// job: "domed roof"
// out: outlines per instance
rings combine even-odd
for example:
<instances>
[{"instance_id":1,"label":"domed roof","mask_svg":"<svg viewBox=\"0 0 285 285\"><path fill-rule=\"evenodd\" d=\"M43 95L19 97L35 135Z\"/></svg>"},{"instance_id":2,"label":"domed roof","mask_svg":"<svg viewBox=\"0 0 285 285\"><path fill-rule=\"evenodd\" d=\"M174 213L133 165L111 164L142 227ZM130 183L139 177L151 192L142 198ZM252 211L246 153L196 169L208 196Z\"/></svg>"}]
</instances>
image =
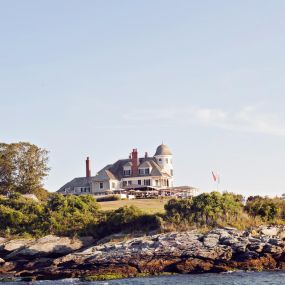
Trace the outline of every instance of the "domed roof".
<instances>
[{"instance_id":1,"label":"domed roof","mask_svg":"<svg viewBox=\"0 0 285 285\"><path fill-rule=\"evenodd\" d=\"M156 151L155 156L162 155L172 155L172 154L168 146L164 144L162 144L158 146Z\"/></svg>"}]
</instances>

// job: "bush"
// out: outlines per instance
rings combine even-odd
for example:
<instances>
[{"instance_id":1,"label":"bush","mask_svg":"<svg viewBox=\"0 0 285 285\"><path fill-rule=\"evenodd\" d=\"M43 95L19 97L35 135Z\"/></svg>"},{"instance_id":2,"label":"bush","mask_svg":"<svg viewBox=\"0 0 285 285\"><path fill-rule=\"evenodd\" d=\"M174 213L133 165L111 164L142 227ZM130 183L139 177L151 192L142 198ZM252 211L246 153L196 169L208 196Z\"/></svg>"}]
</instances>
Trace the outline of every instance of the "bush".
<instances>
[{"instance_id":1,"label":"bush","mask_svg":"<svg viewBox=\"0 0 285 285\"><path fill-rule=\"evenodd\" d=\"M132 206L125 206L113 211L107 213L104 221L99 224L96 228L96 235L101 238L111 234L122 232L128 233L139 232L145 232L145 233L161 228L162 219L156 215L145 214L141 210L136 207Z\"/></svg>"},{"instance_id":2,"label":"bush","mask_svg":"<svg viewBox=\"0 0 285 285\"><path fill-rule=\"evenodd\" d=\"M110 196L106 196L97 198L96 201L99 202L114 201L122 200L121 199L119 195L112 195Z\"/></svg>"},{"instance_id":3,"label":"bush","mask_svg":"<svg viewBox=\"0 0 285 285\"><path fill-rule=\"evenodd\" d=\"M210 227L227 225L228 224L232 224L239 219L241 213L243 208L240 197L236 195L229 193L225 193L214 192L210 193L204 193L193 198L194 199L171 200L165 205L166 215L167 220L173 223L186 223L190 225L203 226L210 226Z\"/></svg>"},{"instance_id":4,"label":"bush","mask_svg":"<svg viewBox=\"0 0 285 285\"><path fill-rule=\"evenodd\" d=\"M255 196L253 197L249 197L246 204L245 209L251 216L255 217L259 217L265 222L276 222L277 220L284 219L285 217L285 202L279 198L273 198L273 199L266 197Z\"/></svg>"},{"instance_id":5,"label":"bush","mask_svg":"<svg viewBox=\"0 0 285 285\"><path fill-rule=\"evenodd\" d=\"M8 199L0 199L0 231L3 236L9 228L9 234L14 235L22 235L27 234L39 236L48 234L63 235L72 235L76 234L83 235L88 235L89 233L90 225L97 224L100 219L99 207L95 199L91 196L81 196L79 197L71 195L65 197L60 194L52 194L47 203L38 203L18 195L14 195Z\"/></svg>"}]
</instances>

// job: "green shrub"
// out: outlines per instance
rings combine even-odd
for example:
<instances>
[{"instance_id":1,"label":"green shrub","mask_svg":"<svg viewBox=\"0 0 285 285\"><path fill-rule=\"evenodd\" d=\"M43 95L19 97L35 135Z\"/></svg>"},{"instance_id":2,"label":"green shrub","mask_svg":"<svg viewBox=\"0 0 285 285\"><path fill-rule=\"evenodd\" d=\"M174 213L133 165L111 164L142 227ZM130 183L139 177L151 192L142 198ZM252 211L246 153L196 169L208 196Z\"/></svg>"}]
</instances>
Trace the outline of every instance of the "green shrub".
<instances>
[{"instance_id":1,"label":"green shrub","mask_svg":"<svg viewBox=\"0 0 285 285\"><path fill-rule=\"evenodd\" d=\"M186 223L190 225L203 226L210 226L210 227L227 225L237 220L242 212L243 208L240 197L236 195L229 193L225 193L214 192L210 193L204 193L197 196L192 199L171 200L165 205L166 215L167 220L173 223L179 224L182 223Z\"/></svg>"},{"instance_id":2,"label":"green shrub","mask_svg":"<svg viewBox=\"0 0 285 285\"><path fill-rule=\"evenodd\" d=\"M120 196L118 195L111 195L109 196L105 196L97 198L96 199L97 202L101 202L112 201L116 201L121 200Z\"/></svg>"},{"instance_id":3,"label":"green shrub","mask_svg":"<svg viewBox=\"0 0 285 285\"><path fill-rule=\"evenodd\" d=\"M65 235L75 235L73 234L85 235L89 234L90 225L97 224L100 218L99 206L96 201L92 196L82 196L78 197L73 195L64 196L60 194L52 194L49 200L45 203L38 203L20 196L15 195L8 199L0 199L0 231L2 235L8 234L11 235L31 235L40 236L48 234Z\"/></svg>"},{"instance_id":4,"label":"green shrub","mask_svg":"<svg viewBox=\"0 0 285 285\"><path fill-rule=\"evenodd\" d=\"M279 198L273 198L273 199L266 197L255 196L253 197L249 197L246 204L245 209L251 216L255 217L259 217L265 222L273 222L285 218L285 202Z\"/></svg>"},{"instance_id":5,"label":"green shrub","mask_svg":"<svg viewBox=\"0 0 285 285\"><path fill-rule=\"evenodd\" d=\"M107 213L104 221L98 224L95 231L97 236L101 238L106 236L112 234L120 232L130 233L135 232L145 232L145 233L161 228L162 219L156 215L152 215L146 214L136 207L132 206L125 206L113 211Z\"/></svg>"}]
</instances>

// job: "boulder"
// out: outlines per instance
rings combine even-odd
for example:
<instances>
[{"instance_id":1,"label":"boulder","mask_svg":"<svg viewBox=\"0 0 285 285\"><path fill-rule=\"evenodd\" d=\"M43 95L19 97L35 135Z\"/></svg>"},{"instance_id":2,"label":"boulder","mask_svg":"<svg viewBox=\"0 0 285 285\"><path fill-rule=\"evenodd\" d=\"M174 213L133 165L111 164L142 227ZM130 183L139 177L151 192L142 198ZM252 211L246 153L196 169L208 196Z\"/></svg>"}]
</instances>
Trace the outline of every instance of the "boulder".
<instances>
[{"instance_id":1,"label":"boulder","mask_svg":"<svg viewBox=\"0 0 285 285\"><path fill-rule=\"evenodd\" d=\"M25 247L26 246L34 242L36 240L32 239L16 239L12 240L5 242L3 246L3 250L6 252L12 252L16 250L18 250Z\"/></svg>"},{"instance_id":2,"label":"boulder","mask_svg":"<svg viewBox=\"0 0 285 285\"><path fill-rule=\"evenodd\" d=\"M260 229L260 233L263 235L269 236L273 237L271 236L277 236L279 232L279 228L278 227L268 226L262 226Z\"/></svg>"},{"instance_id":3,"label":"boulder","mask_svg":"<svg viewBox=\"0 0 285 285\"><path fill-rule=\"evenodd\" d=\"M255 242L250 244L248 247L248 248L250 251L254 251L258 253L261 253L262 252L265 245L265 243L260 242L256 242L255 240Z\"/></svg>"},{"instance_id":4,"label":"boulder","mask_svg":"<svg viewBox=\"0 0 285 285\"><path fill-rule=\"evenodd\" d=\"M265 253L276 254L280 254L284 251L283 250L281 247L274 245L270 244L266 244L263 249L264 254Z\"/></svg>"},{"instance_id":5,"label":"boulder","mask_svg":"<svg viewBox=\"0 0 285 285\"><path fill-rule=\"evenodd\" d=\"M6 256L6 259L9 260L19 259L21 257L30 258L51 256L55 257L65 255L80 249L86 246L90 246L94 242L93 238L83 238L81 239L77 238L59 237L51 235L23 244L23 245Z\"/></svg>"},{"instance_id":6,"label":"boulder","mask_svg":"<svg viewBox=\"0 0 285 285\"><path fill-rule=\"evenodd\" d=\"M207 247L211 248L216 247L219 242L219 240L220 236L217 234L211 234L213 233L206 235L203 239L203 244Z\"/></svg>"}]
</instances>

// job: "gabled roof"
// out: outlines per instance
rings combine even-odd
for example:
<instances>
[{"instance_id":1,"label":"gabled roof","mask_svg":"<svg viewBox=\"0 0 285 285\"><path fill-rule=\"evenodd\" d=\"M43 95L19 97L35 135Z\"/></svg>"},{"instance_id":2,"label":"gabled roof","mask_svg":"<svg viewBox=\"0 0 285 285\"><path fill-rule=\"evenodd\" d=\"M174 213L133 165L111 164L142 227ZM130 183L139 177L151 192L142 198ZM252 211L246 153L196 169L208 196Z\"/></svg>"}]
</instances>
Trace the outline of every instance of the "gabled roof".
<instances>
[{"instance_id":1,"label":"gabled roof","mask_svg":"<svg viewBox=\"0 0 285 285\"><path fill-rule=\"evenodd\" d=\"M66 188L71 188L73 189L75 187L90 187L93 179L95 178L93 177L77 177L79 178L75 178L67 183L58 190L58 192L64 192Z\"/></svg>"},{"instance_id":2,"label":"gabled roof","mask_svg":"<svg viewBox=\"0 0 285 285\"><path fill-rule=\"evenodd\" d=\"M151 171L150 176L163 176L172 177L166 173L162 171L161 167L159 166L155 157L148 157L146 158L139 158L139 168L142 167L150 167ZM121 159L123 160L119 160L112 165L107 166L102 170L106 169L110 171L115 178L115 179L120 180L124 177L123 174L123 167L128 164L131 163L131 159Z\"/></svg>"},{"instance_id":3,"label":"gabled roof","mask_svg":"<svg viewBox=\"0 0 285 285\"><path fill-rule=\"evenodd\" d=\"M147 161L142 162L139 166L139 168L153 167L152 166L150 162L146 160Z\"/></svg>"},{"instance_id":4,"label":"gabled roof","mask_svg":"<svg viewBox=\"0 0 285 285\"><path fill-rule=\"evenodd\" d=\"M132 166L132 162L130 161L127 162L127 163L123 165L123 167L127 167L127 166L131 167Z\"/></svg>"},{"instance_id":5,"label":"gabled roof","mask_svg":"<svg viewBox=\"0 0 285 285\"><path fill-rule=\"evenodd\" d=\"M102 181L112 179L117 179L114 175L109 169L112 165L107 165L107 166L103 168L103 169L99 171L93 179L95 180L93 181Z\"/></svg>"}]
</instances>

